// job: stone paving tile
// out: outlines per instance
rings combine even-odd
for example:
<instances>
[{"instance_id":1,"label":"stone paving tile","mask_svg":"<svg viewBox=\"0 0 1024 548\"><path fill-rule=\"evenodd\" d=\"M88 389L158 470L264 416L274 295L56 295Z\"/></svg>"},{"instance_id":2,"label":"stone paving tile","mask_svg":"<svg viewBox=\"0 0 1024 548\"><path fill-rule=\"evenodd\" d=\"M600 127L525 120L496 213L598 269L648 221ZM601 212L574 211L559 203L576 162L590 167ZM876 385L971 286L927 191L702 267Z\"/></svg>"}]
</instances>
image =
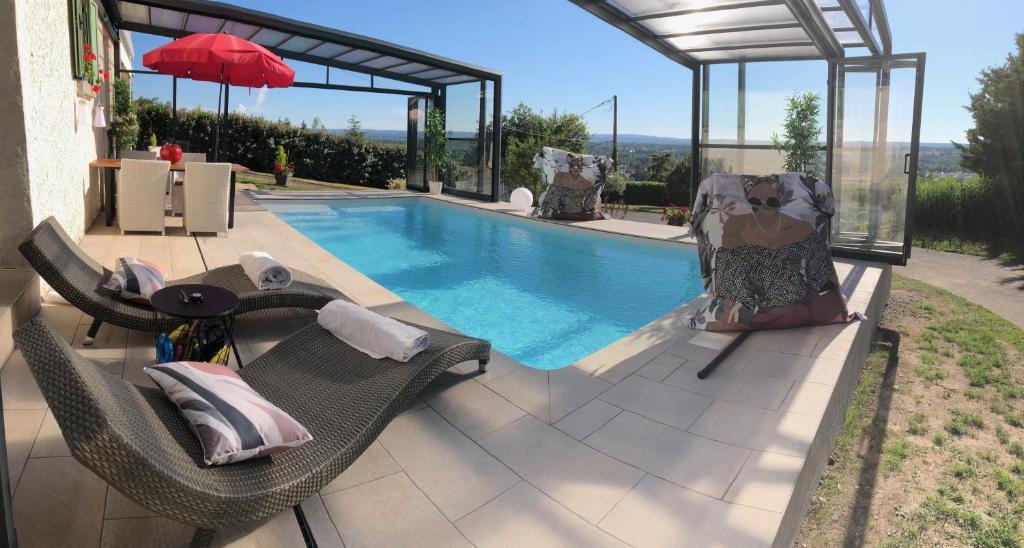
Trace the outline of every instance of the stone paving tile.
<instances>
[{"instance_id":1,"label":"stone paving tile","mask_svg":"<svg viewBox=\"0 0 1024 548\"><path fill-rule=\"evenodd\" d=\"M129 518L154 517L156 514L131 500L114 488L109 486L107 490L104 516L106 520Z\"/></svg>"},{"instance_id":2,"label":"stone paving tile","mask_svg":"<svg viewBox=\"0 0 1024 548\"><path fill-rule=\"evenodd\" d=\"M188 545L194 533L194 528L171 519L154 516L120 519L108 519L103 522L101 548L127 548L164 546L169 547L183 547Z\"/></svg>"},{"instance_id":3,"label":"stone paving tile","mask_svg":"<svg viewBox=\"0 0 1024 548\"><path fill-rule=\"evenodd\" d=\"M796 413L785 413L746 406L718 399L688 430L704 437L747 448L780 453L802 458L806 455L818 427L820 418Z\"/></svg>"},{"instance_id":4,"label":"stone paving tile","mask_svg":"<svg viewBox=\"0 0 1024 548\"><path fill-rule=\"evenodd\" d=\"M31 456L35 458L44 457L70 457L71 453L69 448L64 439L56 420L51 412L47 410L41 426L35 438L35 442L31 449Z\"/></svg>"},{"instance_id":5,"label":"stone paving tile","mask_svg":"<svg viewBox=\"0 0 1024 548\"><path fill-rule=\"evenodd\" d=\"M218 529L212 543L214 547L235 548L262 548L270 546L292 546L299 547L304 546L304 541L293 511L289 508L270 517L254 522Z\"/></svg>"},{"instance_id":6,"label":"stone paving tile","mask_svg":"<svg viewBox=\"0 0 1024 548\"><path fill-rule=\"evenodd\" d=\"M513 422L527 413L517 407L501 396L479 383L467 378L449 384L422 396L426 403L460 430L472 439L477 440Z\"/></svg>"},{"instance_id":7,"label":"stone paving tile","mask_svg":"<svg viewBox=\"0 0 1024 548\"><path fill-rule=\"evenodd\" d=\"M519 480L509 469L452 426L434 411L429 409L400 415L385 429L379 439L381 444L429 499L451 520L459 519L513 485Z\"/></svg>"},{"instance_id":8,"label":"stone paving tile","mask_svg":"<svg viewBox=\"0 0 1024 548\"><path fill-rule=\"evenodd\" d=\"M28 547L39 546L99 546L103 521L103 509L107 485L98 477L70 457L51 458L29 459L13 497L14 520L20 546Z\"/></svg>"},{"instance_id":9,"label":"stone paving tile","mask_svg":"<svg viewBox=\"0 0 1024 548\"><path fill-rule=\"evenodd\" d=\"M599 524L602 529L636 547L676 547L685 546L754 547L771 545L781 519L780 514L723 502L683 488L648 474Z\"/></svg>"},{"instance_id":10,"label":"stone paving tile","mask_svg":"<svg viewBox=\"0 0 1024 548\"><path fill-rule=\"evenodd\" d=\"M629 412L625 411L583 441L589 445L611 456L684 487L718 498L722 497L741 469L751 450L710 440L681 431Z\"/></svg>"},{"instance_id":11,"label":"stone paving tile","mask_svg":"<svg viewBox=\"0 0 1024 548\"><path fill-rule=\"evenodd\" d=\"M583 547L625 547L626 545L571 512L526 482L521 482L487 504L461 519L455 524L470 542L480 548L497 547L526 546L533 548L578 546Z\"/></svg>"},{"instance_id":12,"label":"stone paving tile","mask_svg":"<svg viewBox=\"0 0 1024 548\"><path fill-rule=\"evenodd\" d=\"M474 375L474 379L483 384L487 385L504 376L517 371L527 368L515 360L491 348L491 358L487 366L487 371L483 373L478 373L478 366L477 362L465 362L456 366L455 369L465 373Z\"/></svg>"},{"instance_id":13,"label":"stone paving tile","mask_svg":"<svg viewBox=\"0 0 1024 548\"><path fill-rule=\"evenodd\" d=\"M401 471L401 469L379 442L375 441L365 450L363 454L340 475L321 489L322 495L345 489L384 477Z\"/></svg>"},{"instance_id":14,"label":"stone paving tile","mask_svg":"<svg viewBox=\"0 0 1024 548\"><path fill-rule=\"evenodd\" d=\"M780 454L761 452L753 452L724 498L728 502L732 502L775 512L782 513L786 510L800 471L803 467L804 459Z\"/></svg>"},{"instance_id":15,"label":"stone paving tile","mask_svg":"<svg viewBox=\"0 0 1024 548\"><path fill-rule=\"evenodd\" d=\"M752 373L788 380L811 382L830 385L835 384L842 369L843 361L824 357L797 356L770 351L759 351L750 349L751 356L744 365L743 370Z\"/></svg>"},{"instance_id":16,"label":"stone paving tile","mask_svg":"<svg viewBox=\"0 0 1024 548\"><path fill-rule=\"evenodd\" d=\"M587 402L593 399L610 388L612 384L604 380L592 376L571 367L548 371L549 393L549 422L553 423L561 419Z\"/></svg>"},{"instance_id":17,"label":"stone paving tile","mask_svg":"<svg viewBox=\"0 0 1024 548\"><path fill-rule=\"evenodd\" d=\"M47 408L46 402L36 383L31 371L20 350L15 350L7 361L0 373L0 388L2 392L3 406L4 410L15 409L31 409L42 410Z\"/></svg>"},{"instance_id":18,"label":"stone paving tile","mask_svg":"<svg viewBox=\"0 0 1024 548\"><path fill-rule=\"evenodd\" d=\"M323 496L322 500L347 548L403 547L416 548L431 546L443 546L447 547L472 546L405 474L395 474L353 488Z\"/></svg>"},{"instance_id":19,"label":"stone paving tile","mask_svg":"<svg viewBox=\"0 0 1024 548\"><path fill-rule=\"evenodd\" d=\"M712 402L710 398L695 393L683 391L639 376L633 375L600 396L602 400L622 408L672 426L685 430L705 411Z\"/></svg>"},{"instance_id":20,"label":"stone paving tile","mask_svg":"<svg viewBox=\"0 0 1024 548\"><path fill-rule=\"evenodd\" d=\"M792 329L759 331L751 334L743 344L750 348L756 348L789 354L804 355L810 355L820 339L821 334L816 327L805 327Z\"/></svg>"},{"instance_id":21,"label":"stone paving tile","mask_svg":"<svg viewBox=\"0 0 1024 548\"><path fill-rule=\"evenodd\" d=\"M697 393L716 399L723 399L767 409L778 409L788 394L793 381L727 369L717 369L705 379L698 379L697 374L699 369L688 364L679 368L665 379L664 383L678 388Z\"/></svg>"},{"instance_id":22,"label":"stone paving tile","mask_svg":"<svg viewBox=\"0 0 1024 548\"><path fill-rule=\"evenodd\" d=\"M84 340L88 331L88 325L80 324L73 341L70 346L83 357L88 359L108 373L120 377L123 373L123 369L126 351L128 333L127 329L107 324L102 325L92 345L85 345Z\"/></svg>"},{"instance_id":23,"label":"stone paving tile","mask_svg":"<svg viewBox=\"0 0 1024 548\"><path fill-rule=\"evenodd\" d=\"M681 358L672 354L664 353L657 356L637 370L636 374L660 383L688 360Z\"/></svg>"},{"instance_id":24,"label":"stone paving tile","mask_svg":"<svg viewBox=\"0 0 1024 548\"><path fill-rule=\"evenodd\" d=\"M600 399L594 399L571 413L554 424L555 427L577 440L582 440L609 421L623 410Z\"/></svg>"},{"instance_id":25,"label":"stone paving tile","mask_svg":"<svg viewBox=\"0 0 1024 548\"><path fill-rule=\"evenodd\" d=\"M482 446L530 483L591 523L596 523L633 487L643 474L640 470L611 458L573 439L554 428L531 416L526 416L515 423L481 440Z\"/></svg>"},{"instance_id":26,"label":"stone paving tile","mask_svg":"<svg viewBox=\"0 0 1024 548\"><path fill-rule=\"evenodd\" d=\"M310 532L317 544L318 548L344 548L344 544L320 496L314 495L301 503L301 507L308 523Z\"/></svg>"},{"instance_id":27,"label":"stone paving tile","mask_svg":"<svg viewBox=\"0 0 1024 548\"><path fill-rule=\"evenodd\" d=\"M8 473L12 491L15 489L32 450L34 441L47 411L34 409L30 410L4 409L3 415L6 443Z\"/></svg>"},{"instance_id":28,"label":"stone paving tile","mask_svg":"<svg viewBox=\"0 0 1024 548\"><path fill-rule=\"evenodd\" d=\"M496 392L518 407L545 422L550 422L548 375L547 371L524 367L488 383L487 387Z\"/></svg>"},{"instance_id":29,"label":"stone paving tile","mask_svg":"<svg viewBox=\"0 0 1024 548\"><path fill-rule=\"evenodd\" d=\"M779 411L798 413L819 417L823 416L833 392L833 387L828 385L802 382L794 382L794 384L782 405Z\"/></svg>"}]
</instances>

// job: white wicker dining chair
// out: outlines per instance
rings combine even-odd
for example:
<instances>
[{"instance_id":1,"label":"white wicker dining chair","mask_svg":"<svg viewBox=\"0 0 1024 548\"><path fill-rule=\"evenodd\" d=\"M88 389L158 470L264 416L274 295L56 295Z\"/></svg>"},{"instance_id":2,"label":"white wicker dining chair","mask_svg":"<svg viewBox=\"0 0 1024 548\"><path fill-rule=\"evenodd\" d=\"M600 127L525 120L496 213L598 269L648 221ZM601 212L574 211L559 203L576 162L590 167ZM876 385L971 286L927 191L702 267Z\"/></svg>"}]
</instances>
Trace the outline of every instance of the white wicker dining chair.
<instances>
[{"instance_id":1,"label":"white wicker dining chair","mask_svg":"<svg viewBox=\"0 0 1024 548\"><path fill-rule=\"evenodd\" d=\"M187 235L196 232L227 233L231 167L231 163L185 163L184 196L184 214L183 223Z\"/></svg>"},{"instance_id":2,"label":"white wicker dining chair","mask_svg":"<svg viewBox=\"0 0 1024 548\"><path fill-rule=\"evenodd\" d=\"M183 215L184 209L184 193L183 188L184 174L180 172L172 172L171 176L173 180L171 189L172 205L171 211L172 215ZM207 153L183 153L181 163L203 163L207 162Z\"/></svg>"},{"instance_id":3,"label":"white wicker dining chair","mask_svg":"<svg viewBox=\"0 0 1024 548\"><path fill-rule=\"evenodd\" d=\"M153 231L164 233L165 192L170 163L162 160L141 160L123 159L118 175L117 190L117 213L118 223L122 234L128 231Z\"/></svg>"}]
</instances>

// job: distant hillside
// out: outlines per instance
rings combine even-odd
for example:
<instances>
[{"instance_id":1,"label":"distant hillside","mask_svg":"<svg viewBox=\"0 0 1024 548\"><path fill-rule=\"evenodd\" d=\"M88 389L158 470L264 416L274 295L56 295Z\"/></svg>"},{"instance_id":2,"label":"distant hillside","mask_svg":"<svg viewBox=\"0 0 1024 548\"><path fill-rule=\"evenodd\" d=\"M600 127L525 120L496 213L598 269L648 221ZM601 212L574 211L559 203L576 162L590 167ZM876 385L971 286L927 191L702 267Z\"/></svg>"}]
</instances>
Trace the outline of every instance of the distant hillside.
<instances>
[{"instance_id":1,"label":"distant hillside","mask_svg":"<svg viewBox=\"0 0 1024 548\"><path fill-rule=\"evenodd\" d=\"M677 161L690 154L690 140L686 138L667 137L638 134L618 134L620 167L638 177L649 167L652 154L670 153ZM960 164L960 152L950 143L922 143L920 147L919 170L922 175L940 175L965 173ZM367 129L364 132L369 140L378 142L404 144L406 140L406 130L389 130ZM592 136L588 149L592 154L611 155L611 134L601 133ZM346 129L329 129L331 133L344 134ZM470 133L460 132L459 137L473 137Z\"/></svg>"}]
</instances>

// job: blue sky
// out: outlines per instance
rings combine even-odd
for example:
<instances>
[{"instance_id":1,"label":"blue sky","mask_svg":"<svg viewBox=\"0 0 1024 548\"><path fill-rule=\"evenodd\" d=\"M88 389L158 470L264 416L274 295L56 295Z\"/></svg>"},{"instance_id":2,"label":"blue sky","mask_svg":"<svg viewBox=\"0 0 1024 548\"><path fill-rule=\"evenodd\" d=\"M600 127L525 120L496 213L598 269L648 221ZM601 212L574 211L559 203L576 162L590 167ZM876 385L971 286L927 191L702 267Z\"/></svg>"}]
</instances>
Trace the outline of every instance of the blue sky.
<instances>
[{"instance_id":1,"label":"blue sky","mask_svg":"<svg viewBox=\"0 0 1024 548\"><path fill-rule=\"evenodd\" d=\"M289 3L267 0L228 0L239 5L383 39L498 70L504 75L503 107L506 111L520 101L547 112L554 109L584 112L616 93L619 97L619 132L688 138L690 131L690 72L565 0L446 0L442 3L405 0L304 0ZM975 79L982 68L1003 63L1013 44L1014 32L1024 32L1024 3L1019 0L976 0L967 8L961 0L890 0L886 1L896 52L928 52L921 141L938 142L961 140L972 119L963 107L977 84ZM327 127L342 127L353 113L367 129L404 129L404 97L307 89L255 90L232 88L230 107L274 119L287 118L295 122L319 117ZM795 91L813 90L825 96L824 63L757 63L748 65L748 137L763 140L778 126L783 98ZM711 84L722 86L712 107L712 137L727 137L735 128L735 91L735 67L713 67ZM217 88L214 84L183 82L179 84L179 105L214 109ZM135 95L170 99L169 79L143 75L136 79ZM593 133L611 132L611 112L600 107L585 115ZM135 35L137 63L141 64L141 55L168 40L158 37ZM323 81L323 68L293 63L299 80ZM365 84L368 77L332 70L331 82Z\"/></svg>"}]
</instances>

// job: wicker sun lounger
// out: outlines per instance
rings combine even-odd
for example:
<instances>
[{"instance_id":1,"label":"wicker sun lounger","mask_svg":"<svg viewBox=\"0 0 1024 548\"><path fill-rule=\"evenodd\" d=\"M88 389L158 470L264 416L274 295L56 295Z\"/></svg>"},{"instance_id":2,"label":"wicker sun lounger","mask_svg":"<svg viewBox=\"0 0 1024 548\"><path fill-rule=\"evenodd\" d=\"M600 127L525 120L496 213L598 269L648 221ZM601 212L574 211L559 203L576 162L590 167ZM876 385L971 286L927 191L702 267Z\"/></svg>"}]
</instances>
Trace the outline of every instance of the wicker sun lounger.
<instances>
[{"instance_id":1,"label":"wicker sun lounger","mask_svg":"<svg viewBox=\"0 0 1024 548\"><path fill-rule=\"evenodd\" d=\"M40 223L18 248L41 277L66 300L93 318L85 343L89 345L103 322L126 328L147 331L157 331L156 318L151 308L129 302L98 292L97 288L109 273L76 245L52 216ZM239 264L216 268L189 277L168 281L168 285L185 284L206 284L218 286L234 292L241 299L236 314L272 308L295 308L318 309L333 300L344 297L326 282L304 272L293 270L293 283L286 289L261 291L257 289Z\"/></svg>"},{"instance_id":2,"label":"wicker sun lounger","mask_svg":"<svg viewBox=\"0 0 1024 548\"><path fill-rule=\"evenodd\" d=\"M200 445L175 406L159 389L140 387L106 373L76 352L39 317L19 328L14 336L75 458L119 491L147 509L197 528L192 546L207 545L218 528L260 519L295 506L314 494L352 464L385 427L432 379L456 364L477 359L483 368L489 356L489 342L423 327L431 336L431 346L407 363L373 359L347 345L316 324L304 328L240 370L239 375L257 391L299 421L313 434L313 440L283 453L223 466L204 466Z\"/></svg>"}]
</instances>

